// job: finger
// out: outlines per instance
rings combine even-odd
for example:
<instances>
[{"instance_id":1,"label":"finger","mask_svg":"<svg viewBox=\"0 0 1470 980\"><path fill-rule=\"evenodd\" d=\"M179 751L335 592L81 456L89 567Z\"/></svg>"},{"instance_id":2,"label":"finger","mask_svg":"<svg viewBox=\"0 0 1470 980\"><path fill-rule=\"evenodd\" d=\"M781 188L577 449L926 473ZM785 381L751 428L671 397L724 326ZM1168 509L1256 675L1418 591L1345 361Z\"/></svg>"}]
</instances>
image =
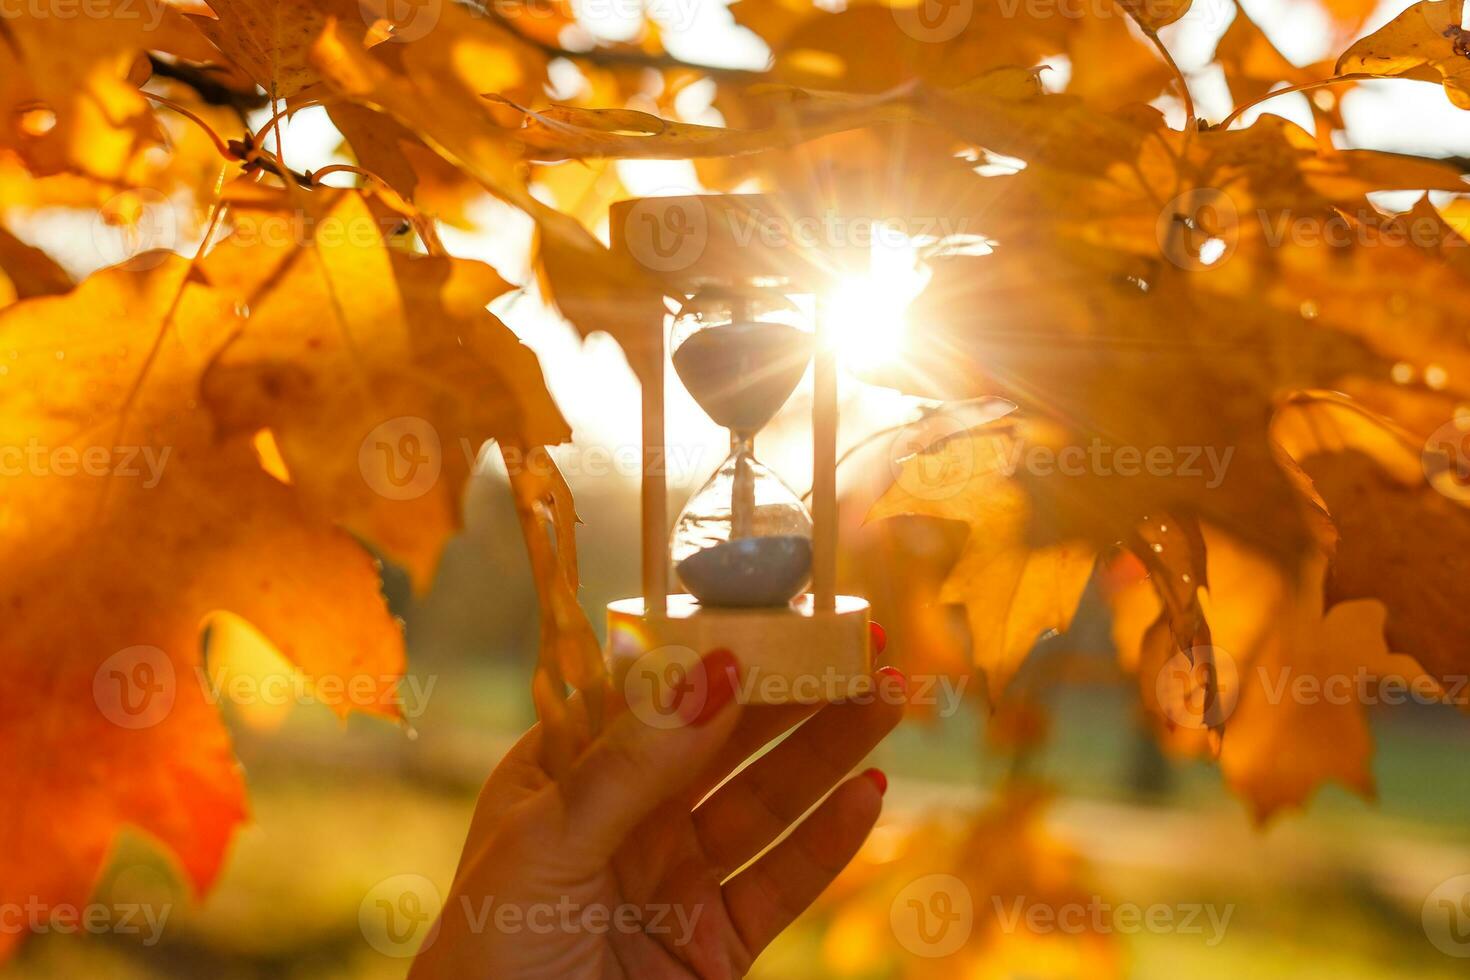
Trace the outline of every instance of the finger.
<instances>
[{"instance_id":1,"label":"finger","mask_svg":"<svg viewBox=\"0 0 1470 980\"><path fill-rule=\"evenodd\" d=\"M724 886L724 899L734 927L752 959L818 897L855 855L878 817L887 780L879 770L869 770L845 782L785 840Z\"/></svg>"},{"instance_id":2,"label":"finger","mask_svg":"<svg viewBox=\"0 0 1470 980\"><path fill-rule=\"evenodd\" d=\"M553 780L543 765L546 731L544 723L536 722L503 755L481 788L469 833L469 839L482 839L490 826L495 826L506 812L528 797L544 789ZM576 743L584 743L590 740L590 727L585 694L577 690L566 701L567 739Z\"/></svg>"},{"instance_id":3,"label":"finger","mask_svg":"<svg viewBox=\"0 0 1470 980\"><path fill-rule=\"evenodd\" d=\"M731 779L693 812L694 826L705 853L724 876L740 868L783 833L846 776L903 718L907 682L895 668L884 668L875 676L876 696L861 702L837 703L824 708L773 749Z\"/></svg>"},{"instance_id":4,"label":"finger","mask_svg":"<svg viewBox=\"0 0 1470 980\"><path fill-rule=\"evenodd\" d=\"M733 772L772 741L817 712L821 705L811 704L783 704L779 705L747 705L733 735L720 750L715 759L699 776L692 785L688 797L688 805L692 809Z\"/></svg>"},{"instance_id":5,"label":"finger","mask_svg":"<svg viewBox=\"0 0 1470 980\"><path fill-rule=\"evenodd\" d=\"M492 829L498 825L506 814L527 799L545 790L553 782L543 763L547 731L545 722L536 722L503 755L481 788L475 807L460 864L460 871L474 861L479 849L488 846ZM590 722L586 708L586 695L578 690L565 700L566 740L574 744L586 743L590 738Z\"/></svg>"},{"instance_id":6,"label":"finger","mask_svg":"<svg viewBox=\"0 0 1470 980\"><path fill-rule=\"evenodd\" d=\"M524 733L502 758L481 788L471 820L457 874L464 870L477 856L479 849L488 846L493 828L499 824L505 814L528 798L543 790L550 783L550 778L540 764L540 755L543 738L543 727L538 723Z\"/></svg>"},{"instance_id":7,"label":"finger","mask_svg":"<svg viewBox=\"0 0 1470 980\"><path fill-rule=\"evenodd\" d=\"M734 732L741 710L734 696L737 685L735 659L726 651L715 651L701 660L688 679L690 685L668 706L635 703L613 720L576 763L561 789L564 799L567 846L579 855L598 862L608 859L637 824L667 800L685 791L696 775L707 767Z\"/></svg>"},{"instance_id":8,"label":"finger","mask_svg":"<svg viewBox=\"0 0 1470 980\"><path fill-rule=\"evenodd\" d=\"M748 705L734 735L708 770L700 776L692 788L689 801L691 809L733 772L769 743L816 713L824 705L816 704L779 704L775 705ZM869 627L873 652L877 655L883 652L887 643L885 629L876 622L870 622Z\"/></svg>"}]
</instances>

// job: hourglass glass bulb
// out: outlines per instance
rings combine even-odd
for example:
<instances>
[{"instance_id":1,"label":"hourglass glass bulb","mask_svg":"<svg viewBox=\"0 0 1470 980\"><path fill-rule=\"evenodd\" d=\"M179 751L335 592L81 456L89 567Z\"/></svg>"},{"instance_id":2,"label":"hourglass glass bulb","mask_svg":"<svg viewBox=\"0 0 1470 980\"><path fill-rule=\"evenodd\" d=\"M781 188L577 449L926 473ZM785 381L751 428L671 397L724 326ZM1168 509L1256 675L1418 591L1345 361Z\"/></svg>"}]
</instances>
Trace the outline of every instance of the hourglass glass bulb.
<instances>
[{"instance_id":1,"label":"hourglass glass bulb","mask_svg":"<svg viewBox=\"0 0 1470 980\"><path fill-rule=\"evenodd\" d=\"M676 571L685 588L705 605L727 607L774 606L786 603L804 590L810 578L812 559L812 520L797 495L752 456L750 440L735 438L731 453L707 483L690 499L676 521L670 548Z\"/></svg>"},{"instance_id":2,"label":"hourglass glass bulb","mask_svg":"<svg viewBox=\"0 0 1470 980\"><path fill-rule=\"evenodd\" d=\"M790 396L805 370L812 353L812 334L785 320L795 320L797 311L784 296L757 293L703 292L689 299L676 320L671 341L673 365L683 384L714 422L735 432L753 434L768 423Z\"/></svg>"}]
</instances>

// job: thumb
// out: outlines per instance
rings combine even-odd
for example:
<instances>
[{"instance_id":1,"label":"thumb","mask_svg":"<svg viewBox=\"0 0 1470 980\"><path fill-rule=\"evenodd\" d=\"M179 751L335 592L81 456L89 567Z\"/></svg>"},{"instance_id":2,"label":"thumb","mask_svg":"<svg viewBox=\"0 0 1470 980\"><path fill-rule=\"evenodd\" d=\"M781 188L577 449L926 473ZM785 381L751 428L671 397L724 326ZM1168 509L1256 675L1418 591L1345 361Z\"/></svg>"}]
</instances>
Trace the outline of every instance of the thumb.
<instances>
[{"instance_id":1,"label":"thumb","mask_svg":"<svg viewBox=\"0 0 1470 980\"><path fill-rule=\"evenodd\" d=\"M732 733L741 709L735 697L738 685L737 664L729 650L719 649L706 654L673 684L665 674L661 686L649 690L649 696L632 702L583 753L562 786L568 832L579 848L589 849L592 860L608 860L636 826L664 802L682 791L711 763Z\"/></svg>"}]
</instances>

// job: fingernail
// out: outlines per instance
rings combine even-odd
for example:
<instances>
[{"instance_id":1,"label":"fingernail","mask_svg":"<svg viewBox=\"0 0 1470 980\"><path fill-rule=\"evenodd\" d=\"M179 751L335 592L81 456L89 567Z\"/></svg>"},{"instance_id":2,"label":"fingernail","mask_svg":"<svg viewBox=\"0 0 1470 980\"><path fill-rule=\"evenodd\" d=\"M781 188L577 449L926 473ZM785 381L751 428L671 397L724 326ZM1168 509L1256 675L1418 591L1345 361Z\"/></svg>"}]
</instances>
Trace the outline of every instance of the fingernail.
<instances>
[{"instance_id":1,"label":"fingernail","mask_svg":"<svg viewBox=\"0 0 1470 980\"><path fill-rule=\"evenodd\" d=\"M681 715L687 725L700 726L708 722L728 704L735 694L737 681L737 662L732 652L727 649L721 648L709 652L699 661L703 677L695 682L702 683L703 697L690 700L680 706Z\"/></svg>"},{"instance_id":2,"label":"fingernail","mask_svg":"<svg viewBox=\"0 0 1470 980\"><path fill-rule=\"evenodd\" d=\"M886 776L882 770L877 768L868 768L861 775L871 780L881 796L885 795L888 787L888 781Z\"/></svg>"},{"instance_id":3,"label":"fingernail","mask_svg":"<svg viewBox=\"0 0 1470 980\"><path fill-rule=\"evenodd\" d=\"M878 623L874 621L870 621L869 626L871 642L875 654L881 654L886 647L887 639L885 629Z\"/></svg>"},{"instance_id":4,"label":"fingernail","mask_svg":"<svg viewBox=\"0 0 1470 980\"><path fill-rule=\"evenodd\" d=\"M901 692L906 694L908 690L908 682L906 676L896 667L890 665L879 668L877 672L879 675L890 678L899 686Z\"/></svg>"}]
</instances>

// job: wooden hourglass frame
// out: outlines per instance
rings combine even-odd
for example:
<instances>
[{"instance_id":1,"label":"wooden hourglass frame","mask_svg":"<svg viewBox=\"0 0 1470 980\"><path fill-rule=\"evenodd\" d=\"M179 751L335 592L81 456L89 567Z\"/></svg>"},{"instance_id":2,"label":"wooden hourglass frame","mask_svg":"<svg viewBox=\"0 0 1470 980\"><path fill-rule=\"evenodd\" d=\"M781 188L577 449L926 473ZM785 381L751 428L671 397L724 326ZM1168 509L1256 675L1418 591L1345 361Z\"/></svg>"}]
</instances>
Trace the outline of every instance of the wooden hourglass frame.
<instances>
[{"instance_id":1,"label":"wooden hourglass frame","mask_svg":"<svg viewBox=\"0 0 1470 980\"><path fill-rule=\"evenodd\" d=\"M791 201L763 195L710 195L638 199L620 202L612 208L612 245L652 275L672 300L683 304L708 291L738 293L745 287L816 297L813 377L810 590L780 604L744 606L713 605L670 590L670 531L665 474L664 395L665 334L660 323L650 332L657 338L645 364L642 393L641 557L643 595L609 603L605 657L615 682L623 684L634 667L661 672L664 664L684 662L721 648L730 650L740 667L743 698L752 703L813 703L851 697L869 690L873 655L869 630L870 607L865 598L836 594L838 531L836 488L837 383L835 355L819 299L843 269L866 261L866 254L802 241L824 226L819 216L796 211Z\"/></svg>"}]
</instances>

